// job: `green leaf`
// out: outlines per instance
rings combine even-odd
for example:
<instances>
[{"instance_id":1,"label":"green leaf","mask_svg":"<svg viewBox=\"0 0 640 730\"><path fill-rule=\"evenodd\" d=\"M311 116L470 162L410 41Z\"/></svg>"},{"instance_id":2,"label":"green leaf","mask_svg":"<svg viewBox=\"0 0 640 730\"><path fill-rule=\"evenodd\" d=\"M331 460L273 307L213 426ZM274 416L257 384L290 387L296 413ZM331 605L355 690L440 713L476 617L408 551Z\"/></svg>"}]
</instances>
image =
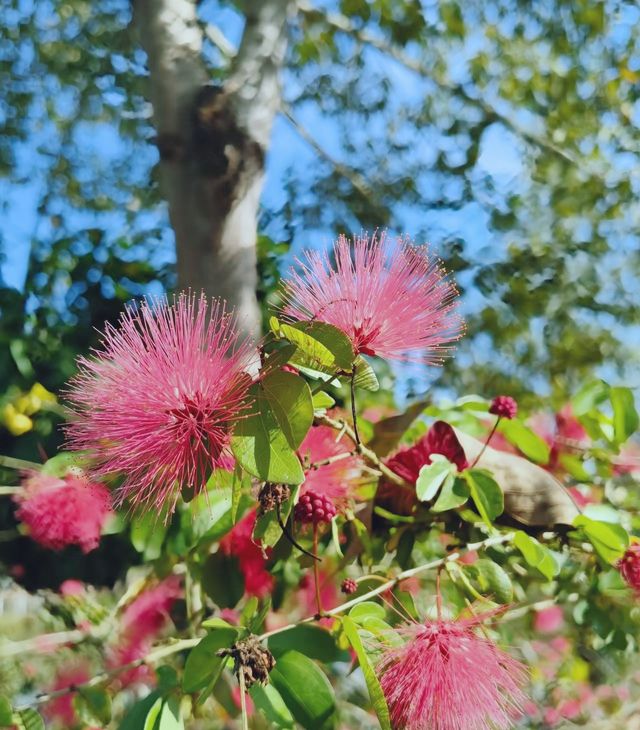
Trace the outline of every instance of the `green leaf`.
<instances>
[{"instance_id":1,"label":"green leaf","mask_svg":"<svg viewBox=\"0 0 640 730\"><path fill-rule=\"evenodd\" d=\"M389 710L381 687L375 672L370 662L359 635L357 626L349 616L342 617L342 628L357 656L359 664L363 673L371 701L373 707L375 711L382 730L391 730L391 724Z\"/></svg>"},{"instance_id":2,"label":"green leaf","mask_svg":"<svg viewBox=\"0 0 640 730\"><path fill-rule=\"evenodd\" d=\"M99 725L107 725L111 720L111 697L104 689L88 687L90 688L81 688L73 699L73 703L81 719L88 724Z\"/></svg>"},{"instance_id":3,"label":"green leaf","mask_svg":"<svg viewBox=\"0 0 640 730\"><path fill-rule=\"evenodd\" d=\"M150 708L145 718L144 723L143 730L158 730L158 720L163 707L164 701L164 697L158 697Z\"/></svg>"},{"instance_id":4,"label":"green leaf","mask_svg":"<svg viewBox=\"0 0 640 730\"><path fill-rule=\"evenodd\" d=\"M307 730L326 730L335 727L335 700L332 686L325 675L312 660L295 650L291 650L280 656L270 675L270 679L296 720Z\"/></svg>"},{"instance_id":5,"label":"green leaf","mask_svg":"<svg viewBox=\"0 0 640 730\"><path fill-rule=\"evenodd\" d=\"M456 466L443 457L442 459L435 460L430 464L421 467L418 478L416 482L416 492L417 496L420 501L429 501L433 499L442 485L448 480L453 481Z\"/></svg>"},{"instance_id":6,"label":"green leaf","mask_svg":"<svg viewBox=\"0 0 640 730\"><path fill-rule=\"evenodd\" d=\"M571 404L573 413L577 418L586 414L607 398L609 391L609 386L604 380L598 380L585 384L572 399Z\"/></svg>"},{"instance_id":7,"label":"green leaf","mask_svg":"<svg viewBox=\"0 0 640 730\"><path fill-rule=\"evenodd\" d=\"M179 699L172 696L164 703L161 712L158 725L157 730L184 730L184 723L181 715Z\"/></svg>"},{"instance_id":8,"label":"green leaf","mask_svg":"<svg viewBox=\"0 0 640 730\"><path fill-rule=\"evenodd\" d=\"M13 713L11 704L8 698L0 694L0 727L8 726L12 724L12 717Z\"/></svg>"},{"instance_id":9,"label":"green leaf","mask_svg":"<svg viewBox=\"0 0 640 730\"><path fill-rule=\"evenodd\" d=\"M356 370L355 372L354 385L359 388L374 392L379 390L379 382L374 370L364 357L358 356L354 362Z\"/></svg>"},{"instance_id":10,"label":"green leaf","mask_svg":"<svg viewBox=\"0 0 640 730\"><path fill-rule=\"evenodd\" d=\"M45 724L40 714L35 710L31 708L27 708L14 712L12 719L12 723L20 730L45 730Z\"/></svg>"},{"instance_id":11,"label":"green leaf","mask_svg":"<svg viewBox=\"0 0 640 730\"><path fill-rule=\"evenodd\" d=\"M459 477L446 480L435 503L431 508L433 512L441 512L456 508L464 504L468 499L470 495L470 490L465 480Z\"/></svg>"},{"instance_id":12,"label":"green leaf","mask_svg":"<svg viewBox=\"0 0 640 730\"><path fill-rule=\"evenodd\" d=\"M323 391L320 391L313 394L312 399L313 404L314 412L322 414L328 409L332 407L335 403L335 400L327 393Z\"/></svg>"},{"instance_id":13,"label":"green leaf","mask_svg":"<svg viewBox=\"0 0 640 730\"><path fill-rule=\"evenodd\" d=\"M502 491L489 472L481 469L469 469L462 473L469 488L471 497L482 518L490 528L492 525L492 521L502 513L504 509L504 496Z\"/></svg>"},{"instance_id":14,"label":"green leaf","mask_svg":"<svg viewBox=\"0 0 640 730\"><path fill-rule=\"evenodd\" d=\"M161 515L153 511L146 514L137 516L132 520L130 536L131 542L136 551L142 554L145 561L150 561L158 559L162 552L162 547L167 531L167 527L164 523Z\"/></svg>"},{"instance_id":15,"label":"green leaf","mask_svg":"<svg viewBox=\"0 0 640 730\"><path fill-rule=\"evenodd\" d=\"M140 730L145 727L145 722L151 710L155 707L156 703L162 699L157 691L153 691L148 696L137 702L130 708L121 721L119 726L119 730Z\"/></svg>"},{"instance_id":16,"label":"green leaf","mask_svg":"<svg viewBox=\"0 0 640 730\"><path fill-rule=\"evenodd\" d=\"M514 536L513 545L520 551L528 565L538 570L547 580L551 580L558 572L558 568L553 557L548 549L534 538L522 531L517 531Z\"/></svg>"},{"instance_id":17,"label":"green leaf","mask_svg":"<svg viewBox=\"0 0 640 730\"><path fill-rule=\"evenodd\" d=\"M623 387L613 387L610 391L610 399L613 410L613 419L615 440L617 444L623 444L638 429L639 421L639 417L635 407L635 403L633 393L629 388Z\"/></svg>"},{"instance_id":18,"label":"green leaf","mask_svg":"<svg viewBox=\"0 0 640 730\"><path fill-rule=\"evenodd\" d=\"M239 567L239 563L236 556L224 554L221 549L208 556L202 568L202 588L211 599L221 608L231 608L235 607L244 594L244 577Z\"/></svg>"},{"instance_id":19,"label":"green leaf","mask_svg":"<svg viewBox=\"0 0 640 730\"><path fill-rule=\"evenodd\" d=\"M272 547L278 543L282 536L282 529L278 522L276 510L275 509L258 516L254 529L253 536L254 541L259 541L263 547ZM299 487L291 490L291 496L280 505L280 512L283 523L286 523L296 501L299 490Z\"/></svg>"},{"instance_id":20,"label":"green leaf","mask_svg":"<svg viewBox=\"0 0 640 730\"><path fill-rule=\"evenodd\" d=\"M254 684L248 692L255 705L263 714L271 727L278 728L284 730L294 730L295 726L295 721L280 694L273 685L269 684L263 687L259 684Z\"/></svg>"},{"instance_id":21,"label":"green leaf","mask_svg":"<svg viewBox=\"0 0 640 730\"><path fill-rule=\"evenodd\" d=\"M386 615L386 609L381 605L371 601L365 601L352 607L349 612L349 617L357 623L362 623L369 618L375 618L384 619Z\"/></svg>"},{"instance_id":22,"label":"green leaf","mask_svg":"<svg viewBox=\"0 0 640 730\"><path fill-rule=\"evenodd\" d=\"M237 423L231 444L234 455L242 467L251 474L264 481L291 484L301 484L305 477L300 462L285 433L282 429L268 399L263 391L261 384L257 383L250 388L252 402L245 416ZM296 430L290 427L288 433L290 439Z\"/></svg>"},{"instance_id":23,"label":"green leaf","mask_svg":"<svg viewBox=\"0 0 640 730\"><path fill-rule=\"evenodd\" d=\"M295 366L306 366L328 374L335 375L339 370L347 371L351 370L355 357L354 349L347 335L339 329L329 324L321 322L300 322L292 324L283 323L272 317L270 321L271 328L276 336L283 337L296 345L297 349L290 361Z\"/></svg>"},{"instance_id":24,"label":"green leaf","mask_svg":"<svg viewBox=\"0 0 640 730\"><path fill-rule=\"evenodd\" d=\"M337 647L334 637L327 630L317 626L302 624L288 631L282 632L273 636L268 639L268 647L276 658L293 649L303 647L306 657L327 663L348 659L344 652Z\"/></svg>"},{"instance_id":25,"label":"green leaf","mask_svg":"<svg viewBox=\"0 0 640 730\"><path fill-rule=\"evenodd\" d=\"M279 425L292 449L297 449L303 440L312 424L314 415L314 411L311 393L308 385L304 379L291 373L283 371L275 371L262 380L262 389L270 405Z\"/></svg>"},{"instance_id":26,"label":"green leaf","mask_svg":"<svg viewBox=\"0 0 640 730\"><path fill-rule=\"evenodd\" d=\"M226 660L215 655L218 650L232 646L237 639L239 632L235 627L215 629L206 635L191 651L186 660L182 684L184 692L192 693L205 688L216 677L220 676Z\"/></svg>"},{"instance_id":27,"label":"green leaf","mask_svg":"<svg viewBox=\"0 0 640 730\"><path fill-rule=\"evenodd\" d=\"M484 594L493 597L496 602L504 604L509 603L513 600L513 587L510 578L506 572L502 567L486 557L476 561L471 567L477 571L479 581Z\"/></svg>"},{"instance_id":28,"label":"green leaf","mask_svg":"<svg viewBox=\"0 0 640 730\"><path fill-rule=\"evenodd\" d=\"M540 464L548 464L550 453L550 447L544 440L522 422L518 419L506 420L508 419L501 419L498 429L508 441L515 446L526 456L533 461Z\"/></svg>"},{"instance_id":29,"label":"green leaf","mask_svg":"<svg viewBox=\"0 0 640 730\"><path fill-rule=\"evenodd\" d=\"M574 526L581 528L589 541L590 541L596 551L605 562L613 564L624 554L630 542L629 535L621 525L608 522L594 520L584 515L579 515L574 521Z\"/></svg>"}]
</instances>

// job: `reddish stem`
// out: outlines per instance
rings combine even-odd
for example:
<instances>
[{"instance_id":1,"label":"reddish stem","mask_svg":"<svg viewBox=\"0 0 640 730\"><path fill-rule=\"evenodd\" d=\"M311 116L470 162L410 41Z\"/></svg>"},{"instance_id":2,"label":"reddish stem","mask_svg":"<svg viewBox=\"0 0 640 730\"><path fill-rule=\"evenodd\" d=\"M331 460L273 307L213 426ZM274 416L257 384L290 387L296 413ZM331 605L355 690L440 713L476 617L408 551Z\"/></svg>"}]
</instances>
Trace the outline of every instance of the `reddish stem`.
<instances>
[{"instance_id":1,"label":"reddish stem","mask_svg":"<svg viewBox=\"0 0 640 730\"><path fill-rule=\"evenodd\" d=\"M320 590L319 563L318 559L313 563L314 572L315 594L316 600L317 616L318 620L323 615L323 611ZM318 553L318 525L314 521L313 526L313 552L317 557Z\"/></svg>"},{"instance_id":2,"label":"reddish stem","mask_svg":"<svg viewBox=\"0 0 640 730\"><path fill-rule=\"evenodd\" d=\"M490 442L497 429L498 426L501 420L501 416L498 416L494 424L494 425L480 451L469 468L473 468L479 461Z\"/></svg>"}]
</instances>

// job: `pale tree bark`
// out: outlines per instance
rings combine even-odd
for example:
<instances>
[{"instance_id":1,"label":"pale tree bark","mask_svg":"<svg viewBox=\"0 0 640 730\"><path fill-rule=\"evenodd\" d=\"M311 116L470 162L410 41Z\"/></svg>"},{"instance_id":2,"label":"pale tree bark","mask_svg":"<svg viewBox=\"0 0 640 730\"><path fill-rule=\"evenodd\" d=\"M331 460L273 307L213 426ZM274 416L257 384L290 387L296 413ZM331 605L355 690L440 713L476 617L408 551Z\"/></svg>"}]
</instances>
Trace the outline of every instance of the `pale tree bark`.
<instances>
[{"instance_id":1,"label":"pale tree bark","mask_svg":"<svg viewBox=\"0 0 640 730\"><path fill-rule=\"evenodd\" d=\"M176 239L178 285L225 299L236 311L245 330L257 335L260 327L260 313L256 298L257 275L256 264L257 217L264 178L264 160L273 121L281 100L278 76L286 49L288 0L251 0L246 3L246 23L242 41L223 86L210 85L202 53L203 34L197 19L195 0L134 0L134 18L148 61L150 76L150 93L161 159L161 181Z\"/></svg>"}]
</instances>

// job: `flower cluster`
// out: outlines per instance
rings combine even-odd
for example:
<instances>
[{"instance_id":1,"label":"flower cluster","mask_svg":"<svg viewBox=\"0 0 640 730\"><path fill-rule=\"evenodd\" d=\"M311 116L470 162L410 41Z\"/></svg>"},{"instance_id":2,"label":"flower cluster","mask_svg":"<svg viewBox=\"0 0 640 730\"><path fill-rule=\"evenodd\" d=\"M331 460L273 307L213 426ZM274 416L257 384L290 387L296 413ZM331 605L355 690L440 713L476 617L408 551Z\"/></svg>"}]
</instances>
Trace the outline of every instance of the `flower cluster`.
<instances>
[{"instance_id":1,"label":"flower cluster","mask_svg":"<svg viewBox=\"0 0 640 730\"><path fill-rule=\"evenodd\" d=\"M118 504L128 499L134 505L172 512L182 486L201 493L212 470L226 465L230 437L235 421L242 412L244 399L251 380L247 372L255 351L250 343L240 339L232 319L222 304L214 301L210 306L205 298L182 294L170 305L165 301L143 303L138 309L130 308L123 315L117 328L107 325L101 348L92 359L79 359L79 372L72 381L67 395L75 414L67 428L68 440L72 448L88 451L95 462L97 474L104 477L123 474L123 481L118 490Z\"/></svg>"},{"instance_id":2,"label":"flower cluster","mask_svg":"<svg viewBox=\"0 0 640 730\"><path fill-rule=\"evenodd\" d=\"M23 488L15 499L19 507L15 516L28 527L30 536L43 547L54 550L60 550L71 545L78 545L85 554L93 550L99 545L102 527L110 513L110 492L102 485L91 482L82 477L71 474L61 478L35 472L28 474L23 483Z\"/></svg>"},{"instance_id":3,"label":"flower cluster","mask_svg":"<svg viewBox=\"0 0 640 730\"><path fill-rule=\"evenodd\" d=\"M378 237L363 235L350 242L344 235L333 246L334 267L327 252L308 251L305 262L299 262L300 272L292 271L284 283L284 315L292 321L316 320L334 325L348 335L357 353L392 359L439 364L463 331L462 321L456 312L457 291L438 261L430 256L428 252L411 246L404 238L392 243L384 233Z\"/></svg>"},{"instance_id":4,"label":"flower cluster","mask_svg":"<svg viewBox=\"0 0 640 730\"><path fill-rule=\"evenodd\" d=\"M523 664L501 650L490 640L477 635L474 630L488 615L464 620L440 620L406 625L398 631L405 640L402 645L389 647L383 653L377 667L382 688L388 703L393 726L407 730L485 730L489 728L504 730L511 727L513 719L520 714L525 697L521 689L527 677Z\"/></svg>"}]
</instances>

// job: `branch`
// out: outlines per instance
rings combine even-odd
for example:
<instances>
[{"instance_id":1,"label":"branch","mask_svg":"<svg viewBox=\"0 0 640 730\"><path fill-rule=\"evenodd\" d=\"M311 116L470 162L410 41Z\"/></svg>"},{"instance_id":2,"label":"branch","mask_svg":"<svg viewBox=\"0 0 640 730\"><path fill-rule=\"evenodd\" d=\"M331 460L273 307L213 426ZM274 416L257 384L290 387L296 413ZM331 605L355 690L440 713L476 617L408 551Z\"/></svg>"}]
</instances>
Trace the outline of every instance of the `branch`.
<instances>
[{"instance_id":1,"label":"branch","mask_svg":"<svg viewBox=\"0 0 640 730\"><path fill-rule=\"evenodd\" d=\"M51 692L39 694L23 706L15 707L16 711L20 711L36 705L42 704L67 694L99 685L128 670L137 668L145 664L150 664L171 655L194 647L200 642L201 638L183 639L157 648L144 657L112 669L104 671L85 682L71 685Z\"/></svg>"},{"instance_id":2,"label":"branch","mask_svg":"<svg viewBox=\"0 0 640 730\"><path fill-rule=\"evenodd\" d=\"M0 467L4 467L19 470L39 470L42 468L42 464L12 457L6 456L0 456Z\"/></svg>"},{"instance_id":3,"label":"branch","mask_svg":"<svg viewBox=\"0 0 640 730\"><path fill-rule=\"evenodd\" d=\"M512 531L504 534L490 537L478 542L467 544L463 549L451 553L445 557L404 571L368 592L331 609L323 612L322 617L330 617L343 613L358 604L394 588L403 581L421 573L438 568L459 559L464 553L478 550L511 541L515 535ZM259 638L263 640L277 634L294 628L302 624L313 622L317 616L309 616L298 622L287 625L262 634Z\"/></svg>"},{"instance_id":4,"label":"branch","mask_svg":"<svg viewBox=\"0 0 640 730\"><path fill-rule=\"evenodd\" d=\"M255 3L246 3L246 23L241 43L233 60L226 88L232 97L237 122L244 131L264 149L268 146L273 121L281 102L279 75L285 56L287 41L287 16L291 4L290 0L263 0Z\"/></svg>"},{"instance_id":5,"label":"branch","mask_svg":"<svg viewBox=\"0 0 640 730\"><path fill-rule=\"evenodd\" d=\"M25 705L16 708L18 711L44 703L67 694L99 685L126 671L146 664L150 664L171 655L193 648L202 640L197 638L179 640L157 648L144 657L124 665L102 672L86 682L72 685L51 692L38 695ZM443 558L403 571L393 578L364 594L322 613L322 617L331 617L342 613L358 604L392 589L404 580L424 572L437 568L460 558L462 554L510 541L515 534L511 532L502 535L494 536L475 543L470 543L460 550L452 553ZM258 637L261 642L272 636L295 628L300 625L316 621L318 616L314 614L294 623L286 625L265 633Z\"/></svg>"},{"instance_id":6,"label":"branch","mask_svg":"<svg viewBox=\"0 0 640 730\"><path fill-rule=\"evenodd\" d=\"M529 142L553 154L578 167L580 162L572 155L557 145L517 124L513 119L498 111L495 106L483 99L471 96L464 86L445 79L434 77L434 68L425 66L421 61L410 56L401 49L390 44L383 39L363 29L356 27L347 16L337 13L329 12L325 13L321 10L314 7L305 0L298 0L297 7L302 14L316 17L320 14L324 15L324 19L327 24L337 30L348 34L356 38L361 42L372 47L391 58L409 70L434 82L443 89L461 97L465 102L482 110L485 114L498 120L517 135Z\"/></svg>"},{"instance_id":7,"label":"branch","mask_svg":"<svg viewBox=\"0 0 640 730\"><path fill-rule=\"evenodd\" d=\"M207 73L201 56L203 37L197 18L196 3L191 0L134 0L134 18L148 61L154 122L159 135L168 134L181 136L189 123L188 114L195 94L200 87L207 82Z\"/></svg>"},{"instance_id":8,"label":"branch","mask_svg":"<svg viewBox=\"0 0 640 730\"><path fill-rule=\"evenodd\" d=\"M413 490L414 486L386 466L380 459L377 454L365 445L361 443L357 446L356 452L376 467L384 476L389 481L403 488ZM352 427L343 420L338 420L324 415L315 417L315 421L320 424L329 426L334 429L346 433L356 443L356 435Z\"/></svg>"}]
</instances>

